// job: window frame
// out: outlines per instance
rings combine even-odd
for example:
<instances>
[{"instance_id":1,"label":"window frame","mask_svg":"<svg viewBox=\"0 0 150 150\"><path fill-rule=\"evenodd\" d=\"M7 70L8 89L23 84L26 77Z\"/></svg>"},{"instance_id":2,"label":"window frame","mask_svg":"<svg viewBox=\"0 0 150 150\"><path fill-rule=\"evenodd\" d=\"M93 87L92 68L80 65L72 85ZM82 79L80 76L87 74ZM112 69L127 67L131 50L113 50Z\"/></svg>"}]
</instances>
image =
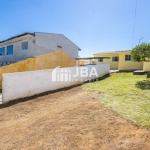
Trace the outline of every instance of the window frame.
<instances>
[{"instance_id":1,"label":"window frame","mask_svg":"<svg viewBox=\"0 0 150 150\"><path fill-rule=\"evenodd\" d=\"M113 56L112 58L112 62L118 62L119 60L119 56ZM115 59L116 58L118 59Z\"/></svg>"},{"instance_id":2,"label":"window frame","mask_svg":"<svg viewBox=\"0 0 150 150\"><path fill-rule=\"evenodd\" d=\"M6 56L5 55L5 47L0 47L0 49L4 49L4 54L4 55L2 54L3 55L0 55L1 56ZM0 53L1 54L1 52Z\"/></svg>"},{"instance_id":3,"label":"window frame","mask_svg":"<svg viewBox=\"0 0 150 150\"><path fill-rule=\"evenodd\" d=\"M28 41L24 41L23 43L22 41L22 50L28 50L29 48L29 46Z\"/></svg>"},{"instance_id":4,"label":"window frame","mask_svg":"<svg viewBox=\"0 0 150 150\"><path fill-rule=\"evenodd\" d=\"M7 47L7 55L13 55L14 53L14 46L13 45L9 45L5 47ZM12 53L8 54L8 47L12 47Z\"/></svg>"},{"instance_id":5,"label":"window frame","mask_svg":"<svg viewBox=\"0 0 150 150\"><path fill-rule=\"evenodd\" d=\"M98 62L103 62L104 61L103 58L98 58Z\"/></svg>"},{"instance_id":6,"label":"window frame","mask_svg":"<svg viewBox=\"0 0 150 150\"><path fill-rule=\"evenodd\" d=\"M131 55L125 55L125 61L132 61ZM129 57L126 57L127 56ZM127 58L127 59L126 60L126 58ZM129 58L130 58L130 59L129 60Z\"/></svg>"}]
</instances>

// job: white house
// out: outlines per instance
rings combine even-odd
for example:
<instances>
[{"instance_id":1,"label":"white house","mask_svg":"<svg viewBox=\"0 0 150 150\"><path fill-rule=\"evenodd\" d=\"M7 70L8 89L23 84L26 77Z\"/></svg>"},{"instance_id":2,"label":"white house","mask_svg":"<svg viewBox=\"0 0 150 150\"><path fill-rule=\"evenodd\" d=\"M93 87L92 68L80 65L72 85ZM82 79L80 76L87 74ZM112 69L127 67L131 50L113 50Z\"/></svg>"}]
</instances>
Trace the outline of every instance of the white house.
<instances>
[{"instance_id":1,"label":"white house","mask_svg":"<svg viewBox=\"0 0 150 150\"><path fill-rule=\"evenodd\" d=\"M78 51L81 50L80 48L62 34L44 33L39 32L31 33L26 32L26 33L21 34L10 38L3 41L0 41L0 65L4 65L19 61L24 60L28 58L32 58L39 55L49 53L58 50L62 49L63 51L71 57L73 58L77 58L78 56Z\"/></svg>"}]
</instances>

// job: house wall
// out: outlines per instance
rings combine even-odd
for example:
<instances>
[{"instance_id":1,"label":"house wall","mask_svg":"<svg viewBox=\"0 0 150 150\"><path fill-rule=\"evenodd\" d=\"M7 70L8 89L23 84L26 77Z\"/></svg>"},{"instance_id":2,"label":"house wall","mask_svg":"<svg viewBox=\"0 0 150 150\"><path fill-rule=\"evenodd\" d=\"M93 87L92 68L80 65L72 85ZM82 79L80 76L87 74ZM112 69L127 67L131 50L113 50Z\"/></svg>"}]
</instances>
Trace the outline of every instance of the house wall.
<instances>
[{"instance_id":1,"label":"house wall","mask_svg":"<svg viewBox=\"0 0 150 150\"><path fill-rule=\"evenodd\" d=\"M54 75L53 69L49 69L51 70L45 70L26 72L19 73L3 74L3 86L2 99L3 103L5 103L11 100L32 96L36 94L39 94L44 92L51 91L62 88L71 86L72 85L76 85L76 84L84 82L86 80L94 79L98 77L94 76L88 76L81 77L83 76L78 76L70 79L73 79L69 81L56 81L52 80ZM101 65L86 66L79 67L79 69L82 68L88 68L88 75L90 75L90 73L93 66L97 72L99 78L109 73L110 67L110 65L108 64L103 64ZM76 67L73 67L69 68L63 68L68 71L69 69L70 74L76 74Z\"/></svg>"},{"instance_id":2,"label":"house wall","mask_svg":"<svg viewBox=\"0 0 150 150\"><path fill-rule=\"evenodd\" d=\"M22 60L24 60L28 58L33 57L33 52L35 49L35 44L33 43L34 39L34 36L30 35L24 35L26 36L19 37L2 43L0 43L0 47L5 47L5 56L0 56L0 62L16 62ZM13 54L11 55L7 55L7 46L11 46L9 45L13 45ZM22 50L22 42L26 42L24 41L28 41L28 50Z\"/></svg>"},{"instance_id":3,"label":"house wall","mask_svg":"<svg viewBox=\"0 0 150 150\"><path fill-rule=\"evenodd\" d=\"M93 56L98 57L111 57L110 62L110 68L111 70L115 69L122 70L138 70L136 69L141 70L143 69L143 62L137 62L129 61L125 61L125 55L130 55L130 52L122 52L118 54L96 54ZM114 56L119 56L119 60L118 62L114 62L112 61L112 57L116 57ZM106 63L107 59L104 59L104 62L99 62L99 64L102 63Z\"/></svg>"},{"instance_id":4,"label":"house wall","mask_svg":"<svg viewBox=\"0 0 150 150\"><path fill-rule=\"evenodd\" d=\"M16 63L6 66L0 67L0 90L2 87L2 75L5 73L10 73L19 72L30 71L46 69L52 69L59 66L62 67L69 67L76 66L76 64L75 60L74 60L61 50L60 50L47 54L43 54L45 55L38 56L34 58L30 58L26 60Z\"/></svg>"},{"instance_id":5,"label":"house wall","mask_svg":"<svg viewBox=\"0 0 150 150\"><path fill-rule=\"evenodd\" d=\"M143 62L143 71L150 71L150 62Z\"/></svg>"},{"instance_id":6,"label":"house wall","mask_svg":"<svg viewBox=\"0 0 150 150\"><path fill-rule=\"evenodd\" d=\"M0 43L0 47L5 47L5 56L0 56L0 63L3 62L15 62L38 56L44 54L45 54L56 51L60 49L61 49L68 55L73 58L77 58L78 56L78 46L77 46L63 35L59 34L40 33L35 33L35 36L29 35L22 36L2 43ZM12 45L13 45L13 55L6 55L7 47L7 46ZM28 41L28 50L22 50L22 42L25 42ZM62 46L62 48L56 47L58 46Z\"/></svg>"},{"instance_id":7,"label":"house wall","mask_svg":"<svg viewBox=\"0 0 150 150\"><path fill-rule=\"evenodd\" d=\"M130 55L130 52L126 52L124 53L120 53L119 56L119 63L118 70L142 70L143 68L143 62L139 62L129 61L125 61L125 55Z\"/></svg>"},{"instance_id":8,"label":"house wall","mask_svg":"<svg viewBox=\"0 0 150 150\"><path fill-rule=\"evenodd\" d=\"M120 55L118 54L95 54L94 57L111 57L110 59L103 59L103 62L97 62L100 64L104 64L108 63L109 60L110 64L110 69L113 70L118 70L119 61L118 63L118 61L116 62L112 61L112 57L113 57L118 56Z\"/></svg>"},{"instance_id":9,"label":"house wall","mask_svg":"<svg viewBox=\"0 0 150 150\"><path fill-rule=\"evenodd\" d=\"M36 38L35 42L36 46L35 56L42 55L40 54L45 54L60 49L60 48L56 46L60 46L62 47L61 49L68 55L73 58L77 58L78 56L78 46L77 46L63 35L59 34L42 33L37 33L39 32L35 33L35 38Z\"/></svg>"}]
</instances>

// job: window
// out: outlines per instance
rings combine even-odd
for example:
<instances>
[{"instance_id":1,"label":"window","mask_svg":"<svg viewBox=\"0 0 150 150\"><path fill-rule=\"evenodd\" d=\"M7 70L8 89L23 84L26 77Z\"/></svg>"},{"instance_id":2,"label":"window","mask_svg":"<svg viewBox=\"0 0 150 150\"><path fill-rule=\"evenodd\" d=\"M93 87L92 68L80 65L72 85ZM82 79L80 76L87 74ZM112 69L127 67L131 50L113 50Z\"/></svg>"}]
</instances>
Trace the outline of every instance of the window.
<instances>
[{"instance_id":1,"label":"window","mask_svg":"<svg viewBox=\"0 0 150 150\"><path fill-rule=\"evenodd\" d=\"M5 54L5 47L1 47L3 48L0 48L0 56L6 55Z\"/></svg>"},{"instance_id":2,"label":"window","mask_svg":"<svg viewBox=\"0 0 150 150\"><path fill-rule=\"evenodd\" d=\"M125 61L131 61L131 55L125 55Z\"/></svg>"},{"instance_id":3,"label":"window","mask_svg":"<svg viewBox=\"0 0 150 150\"><path fill-rule=\"evenodd\" d=\"M103 62L103 58L98 58L98 62Z\"/></svg>"},{"instance_id":4,"label":"window","mask_svg":"<svg viewBox=\"0 0 150 150\"><path fill-rule=\"evenodd\" d=\"M28 42L23 42L22 45L22 50L27 50L28 48Z\"/></svg>"},{"instance_id":5,"label":"window","mask_svg":"<svg viewBox=\"0 0 150 150\"><path fill-rule=\"evenodd\" d=\"M9 45L11 46L7 46L7 55L12 55L13 53L13 45Z\"/></svg>"},{"instance_id":6,"label":"window","mask_svg":"<svg viewBox=\"0 0 150 150\"><path fill-rule=\"evenodd\" d=\"M112 61L119 61L119 57L117 56L113 57L112 56Z\"/></svg>"},{"instance_id":7,"label":"window","mask_svg":"<svg viewBox=\"0 0 150 150\"><path fill-rule=\"evenodd\" d=\"M62 46L57 46L58 48L62 48Z\"/></svg>"}]
</instances>

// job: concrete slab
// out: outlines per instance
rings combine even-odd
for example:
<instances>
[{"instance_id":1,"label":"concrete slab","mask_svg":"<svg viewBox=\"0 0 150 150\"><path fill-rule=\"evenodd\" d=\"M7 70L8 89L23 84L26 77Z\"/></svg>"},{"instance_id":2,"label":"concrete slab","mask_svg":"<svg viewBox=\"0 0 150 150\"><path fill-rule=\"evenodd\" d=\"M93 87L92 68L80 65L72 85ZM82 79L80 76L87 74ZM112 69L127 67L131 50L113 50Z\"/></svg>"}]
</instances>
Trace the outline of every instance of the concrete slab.
<instances>
[{"instance_id":1,"label":"concrete slab","mask_svg":"<svg viewBox=\"0 0 150 150\"><path fill-rule=\"evenodd\" d=\"M143 75L147 73L146 71L141 70L137 70L133 72L133 75Z\"/></svg>"},{"instance_id":2,"label":"concrete slab","mask_svg":"<svg viewBox=\"0 0 150 150\"><path fill-rule=\"evenodd\" d=\"M110 70L110 73L114 73L119 72L119 70Z\"/></svg>"}]
</instances>

